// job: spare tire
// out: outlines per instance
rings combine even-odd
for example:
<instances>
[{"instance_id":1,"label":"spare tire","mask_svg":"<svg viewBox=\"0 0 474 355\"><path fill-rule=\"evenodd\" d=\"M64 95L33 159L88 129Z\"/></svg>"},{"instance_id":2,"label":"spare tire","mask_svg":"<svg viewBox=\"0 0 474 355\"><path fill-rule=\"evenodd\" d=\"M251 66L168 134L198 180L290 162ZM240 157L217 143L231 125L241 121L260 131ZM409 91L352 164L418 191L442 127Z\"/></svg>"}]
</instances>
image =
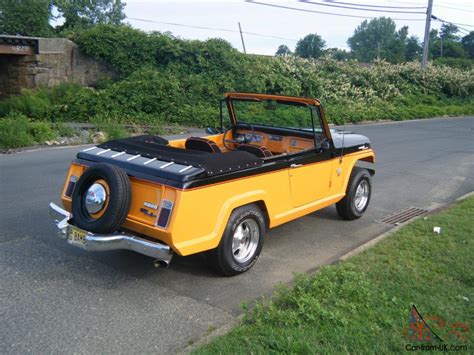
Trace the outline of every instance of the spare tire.
<instances>
[{"instance_id":1,"label":"spare tire","mask_svg":"<svg viewBox=\"0 0 474 355\"><path fill-rule=\"evenodd\" d=\"M73 221L76 226L80 228L94 233L105 234L111 233L116 231L122 226L129 212L131 201L131 191L130 182L126 172L116 166L107 164L97 164L88 168L80 177L74 189L72 196L72 207Z\"/></svg>"}]
</instances>

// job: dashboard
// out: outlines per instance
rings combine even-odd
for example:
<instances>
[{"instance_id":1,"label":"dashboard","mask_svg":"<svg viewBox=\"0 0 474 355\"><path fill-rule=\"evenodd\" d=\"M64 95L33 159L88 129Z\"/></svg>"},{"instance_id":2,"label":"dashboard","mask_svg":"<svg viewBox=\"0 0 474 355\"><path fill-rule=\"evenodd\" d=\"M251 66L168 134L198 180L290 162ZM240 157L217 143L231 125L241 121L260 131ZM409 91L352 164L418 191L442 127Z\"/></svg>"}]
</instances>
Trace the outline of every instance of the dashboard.
<instances>
[{"instance_id":1,"label":"dashboard","mask_svg":"<svg viewBox=\"0 0 474 355\"><path fill-rule=\"evenodd\" d=\"M244 137L246 141L252 144L265 147L275 154L286 153L304 150L314 147L314 141L311 139L299 137L289 136L285 136L274 134L269 134L261 132L255 131L255 132L243 130L239 130L236 135L238 137Z\"/></svg>"}]
</instances>

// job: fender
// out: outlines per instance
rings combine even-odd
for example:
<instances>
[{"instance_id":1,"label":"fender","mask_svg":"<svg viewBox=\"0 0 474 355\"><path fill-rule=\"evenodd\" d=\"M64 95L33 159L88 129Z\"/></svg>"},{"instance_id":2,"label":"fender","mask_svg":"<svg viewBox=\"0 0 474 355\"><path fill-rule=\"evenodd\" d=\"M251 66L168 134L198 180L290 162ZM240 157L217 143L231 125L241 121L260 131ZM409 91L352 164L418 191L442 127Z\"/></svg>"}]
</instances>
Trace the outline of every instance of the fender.
<instances>
[{"instance_id":1,"label":"fender","mask_svg":"<svg viewBox=\"0 0 474 355\"><path fill-rule=\"evenodd\" d=\"M361 161L374 164L375 162L375 153L372 149L346 155L341 159L346 160L344 164L350 164L344 168L351 172L351 173L345 174L345 178L343 184L343 193L345 194L350 177L353 170L357 163ZM367 169L371 170L372 175L376 172L372 167Z\"/></svg>"},{"instance_id":2,"label":"fender","mask_svg":"<svg viewBox=\"0 0 474 355\"><path fill-rule=\"evenodd\" d=\"M212 232L201 237L175 244L175 247L179 254L183 256L211 249L216 248L219 244L231 214L236 208L252 203L262 201L268 209L268 204L265 202L267 198L267 192L260 189L258 190L248 191L248 192L234 196L223 203L216 219L217 222Z\"/></svg>"}]
</instances>

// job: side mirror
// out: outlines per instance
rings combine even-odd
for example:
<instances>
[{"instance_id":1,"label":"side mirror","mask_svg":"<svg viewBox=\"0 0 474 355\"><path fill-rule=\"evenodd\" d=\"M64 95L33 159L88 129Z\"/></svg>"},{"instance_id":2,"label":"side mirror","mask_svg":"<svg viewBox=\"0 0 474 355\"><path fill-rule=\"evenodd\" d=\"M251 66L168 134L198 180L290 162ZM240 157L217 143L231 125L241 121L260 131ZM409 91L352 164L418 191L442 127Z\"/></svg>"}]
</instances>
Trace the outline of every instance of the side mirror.
<instances>
[{"instance_id":1,"label":"side mirror","mask_svg":"<svg viewBox=\"0 0 474 355\"><path fill-rule=\"evenodd\" d=\"M324 150L328 150L330 149L330 145L328 140L326 139L322 141L321 144L321 148Z\"/></svg>"},{"instance_id":2,"label":"side mirror","mask_svg":"<svg viewBox=\"0 0 474 355\"><path fill-rule=\"evenodd\" d=\"M211 127L206 127L205 131L207 131L205 132L211 135L214 135L220 133L220 131L215 128Z\"/></svg>"}]
</instances>

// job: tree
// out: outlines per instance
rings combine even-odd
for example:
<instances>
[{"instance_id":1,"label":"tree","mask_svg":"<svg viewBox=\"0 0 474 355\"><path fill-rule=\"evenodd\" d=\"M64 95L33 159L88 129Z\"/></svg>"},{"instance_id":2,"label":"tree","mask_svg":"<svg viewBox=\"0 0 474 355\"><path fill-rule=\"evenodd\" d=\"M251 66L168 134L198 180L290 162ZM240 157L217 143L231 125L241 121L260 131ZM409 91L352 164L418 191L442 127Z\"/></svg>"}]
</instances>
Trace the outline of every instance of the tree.
<instances>
[{"instance_id":1,"label":"tree","mask_svg":"<svg viewBox=\"0 0 474 355\"><path fill-rule=\"evenodd\" d=\"M324 51L324 56L326 56L334 59L338 61L347 61L351 59L352 59L352 54L348 51L337 48L329 48Z\"/></svg>"},{"instance_id":2,"label":"tree","mask_svg":"<svg viewBox=\"0 0 474 355\"><path fill-rule=\"evenodd\" d=\"M465 58L467 55L463 43L459 42L459 38L456 34L458 30L457 26L449 24L443 24L440 31L435 30L431 30L430 34L429 51L430 58L434 59L442 57L445 58Z\"/></svg>"},{"instance_id":3,"label":"tree","mask_svg":"<svg viewBox=\"0 0 474 355\"><path fill-rule=\"evenodd\" d=\"M305 58L319 58L323 54L323 50L325 46L325 42L322 37L316 34L309 34L298 41L296 46L295 53L298 56Z\"/></svg>"},{"instance_id":4,"label":"tree","mask_svg":"<svg viewBox=\"0 0 474 355\"><path fill-rule=\"evenodd\" d=\"M54 3L57 7L59 12L64 19L64 24L58 29L63 30L78 29L100 24L112 24L119 25L125 17L123 10L126 4L119 0L54 0Z\"/></svg>"},{"instance_id":5,"label":"tree","mask_svg":"<svg viewBox=\"0 0 474 355\"><path fill-rule=\"evenodd\" d=\"M463 46L465 51L469 57L469 58L474 59L474 31L471 31L470 33L462 38L461 42Z\"/></svg>"},{"instance_id":6,"label":"tree","mask_svg":"<svg viewBox=\"0 0 474 355\"><path fill-rule=\"evenodd\" d=\"M398 31L396 31L396 23L390 18L381 17L373 19L369 22L365 20L358 26L354 32L353 36L349 38L347 42L358 61L369 62L377 58L384 59L391 62L400 62L405 60L406 41L408 33L408 27L403 27Z\"/></svg>"},{"instance_id":7,"label":"tree","mask_svg":"<svg viewBox=\"0 0 474 355\"><path fill-rule=\"evenodd\" d=\"M406 48L405 57L407 61L414 61L420 59L421 54L422 52L422 48L417 37L416 36L412 36L406 39Z\"/></svg>"},{"instance_id":8,"label":"tree","mask_svg":"<svg viewBox=\"0 0 474 355\"><path fill-rule=\"evenodd\" d=\"M51 18L51 0L0 0L0 33L14 35L18 35L40 37L46 37L52 34L52 30L49 21Z\"/></svg>"},{"instance_id":9,"label":"tree","mask_svg":"<svg viewBox=\"0 0 474 355\"><path fill-rule=\"evenodd\" d=\"M280 45L277 50L275 54L275 56L287 56L292 55L292 53L288 46L284 45Z\"/></svg>"},{"instance_id":10,"label":"tree","mask_svg":"<svg viewBox=\"0 0 474 355\"><path fill-rule=\"evenodd\" d=\"M440 30L439 37L444 41L459 41L459 36L456 34L459 32L459 28L456 25L448 23L443 23Z\"/></svg>"},{"instance_id":11,"label":"tree","mask_svg":"<svg viewBox=\"0 0 474 355\"><path fill-rule=\"evenodd\" d=\"M434 59L442 57L447 58L466 58L466 53L461 42L449 41L442 40L438 37L430 46L430 50L431 58Z\"/></svg>"}]
</instances>

